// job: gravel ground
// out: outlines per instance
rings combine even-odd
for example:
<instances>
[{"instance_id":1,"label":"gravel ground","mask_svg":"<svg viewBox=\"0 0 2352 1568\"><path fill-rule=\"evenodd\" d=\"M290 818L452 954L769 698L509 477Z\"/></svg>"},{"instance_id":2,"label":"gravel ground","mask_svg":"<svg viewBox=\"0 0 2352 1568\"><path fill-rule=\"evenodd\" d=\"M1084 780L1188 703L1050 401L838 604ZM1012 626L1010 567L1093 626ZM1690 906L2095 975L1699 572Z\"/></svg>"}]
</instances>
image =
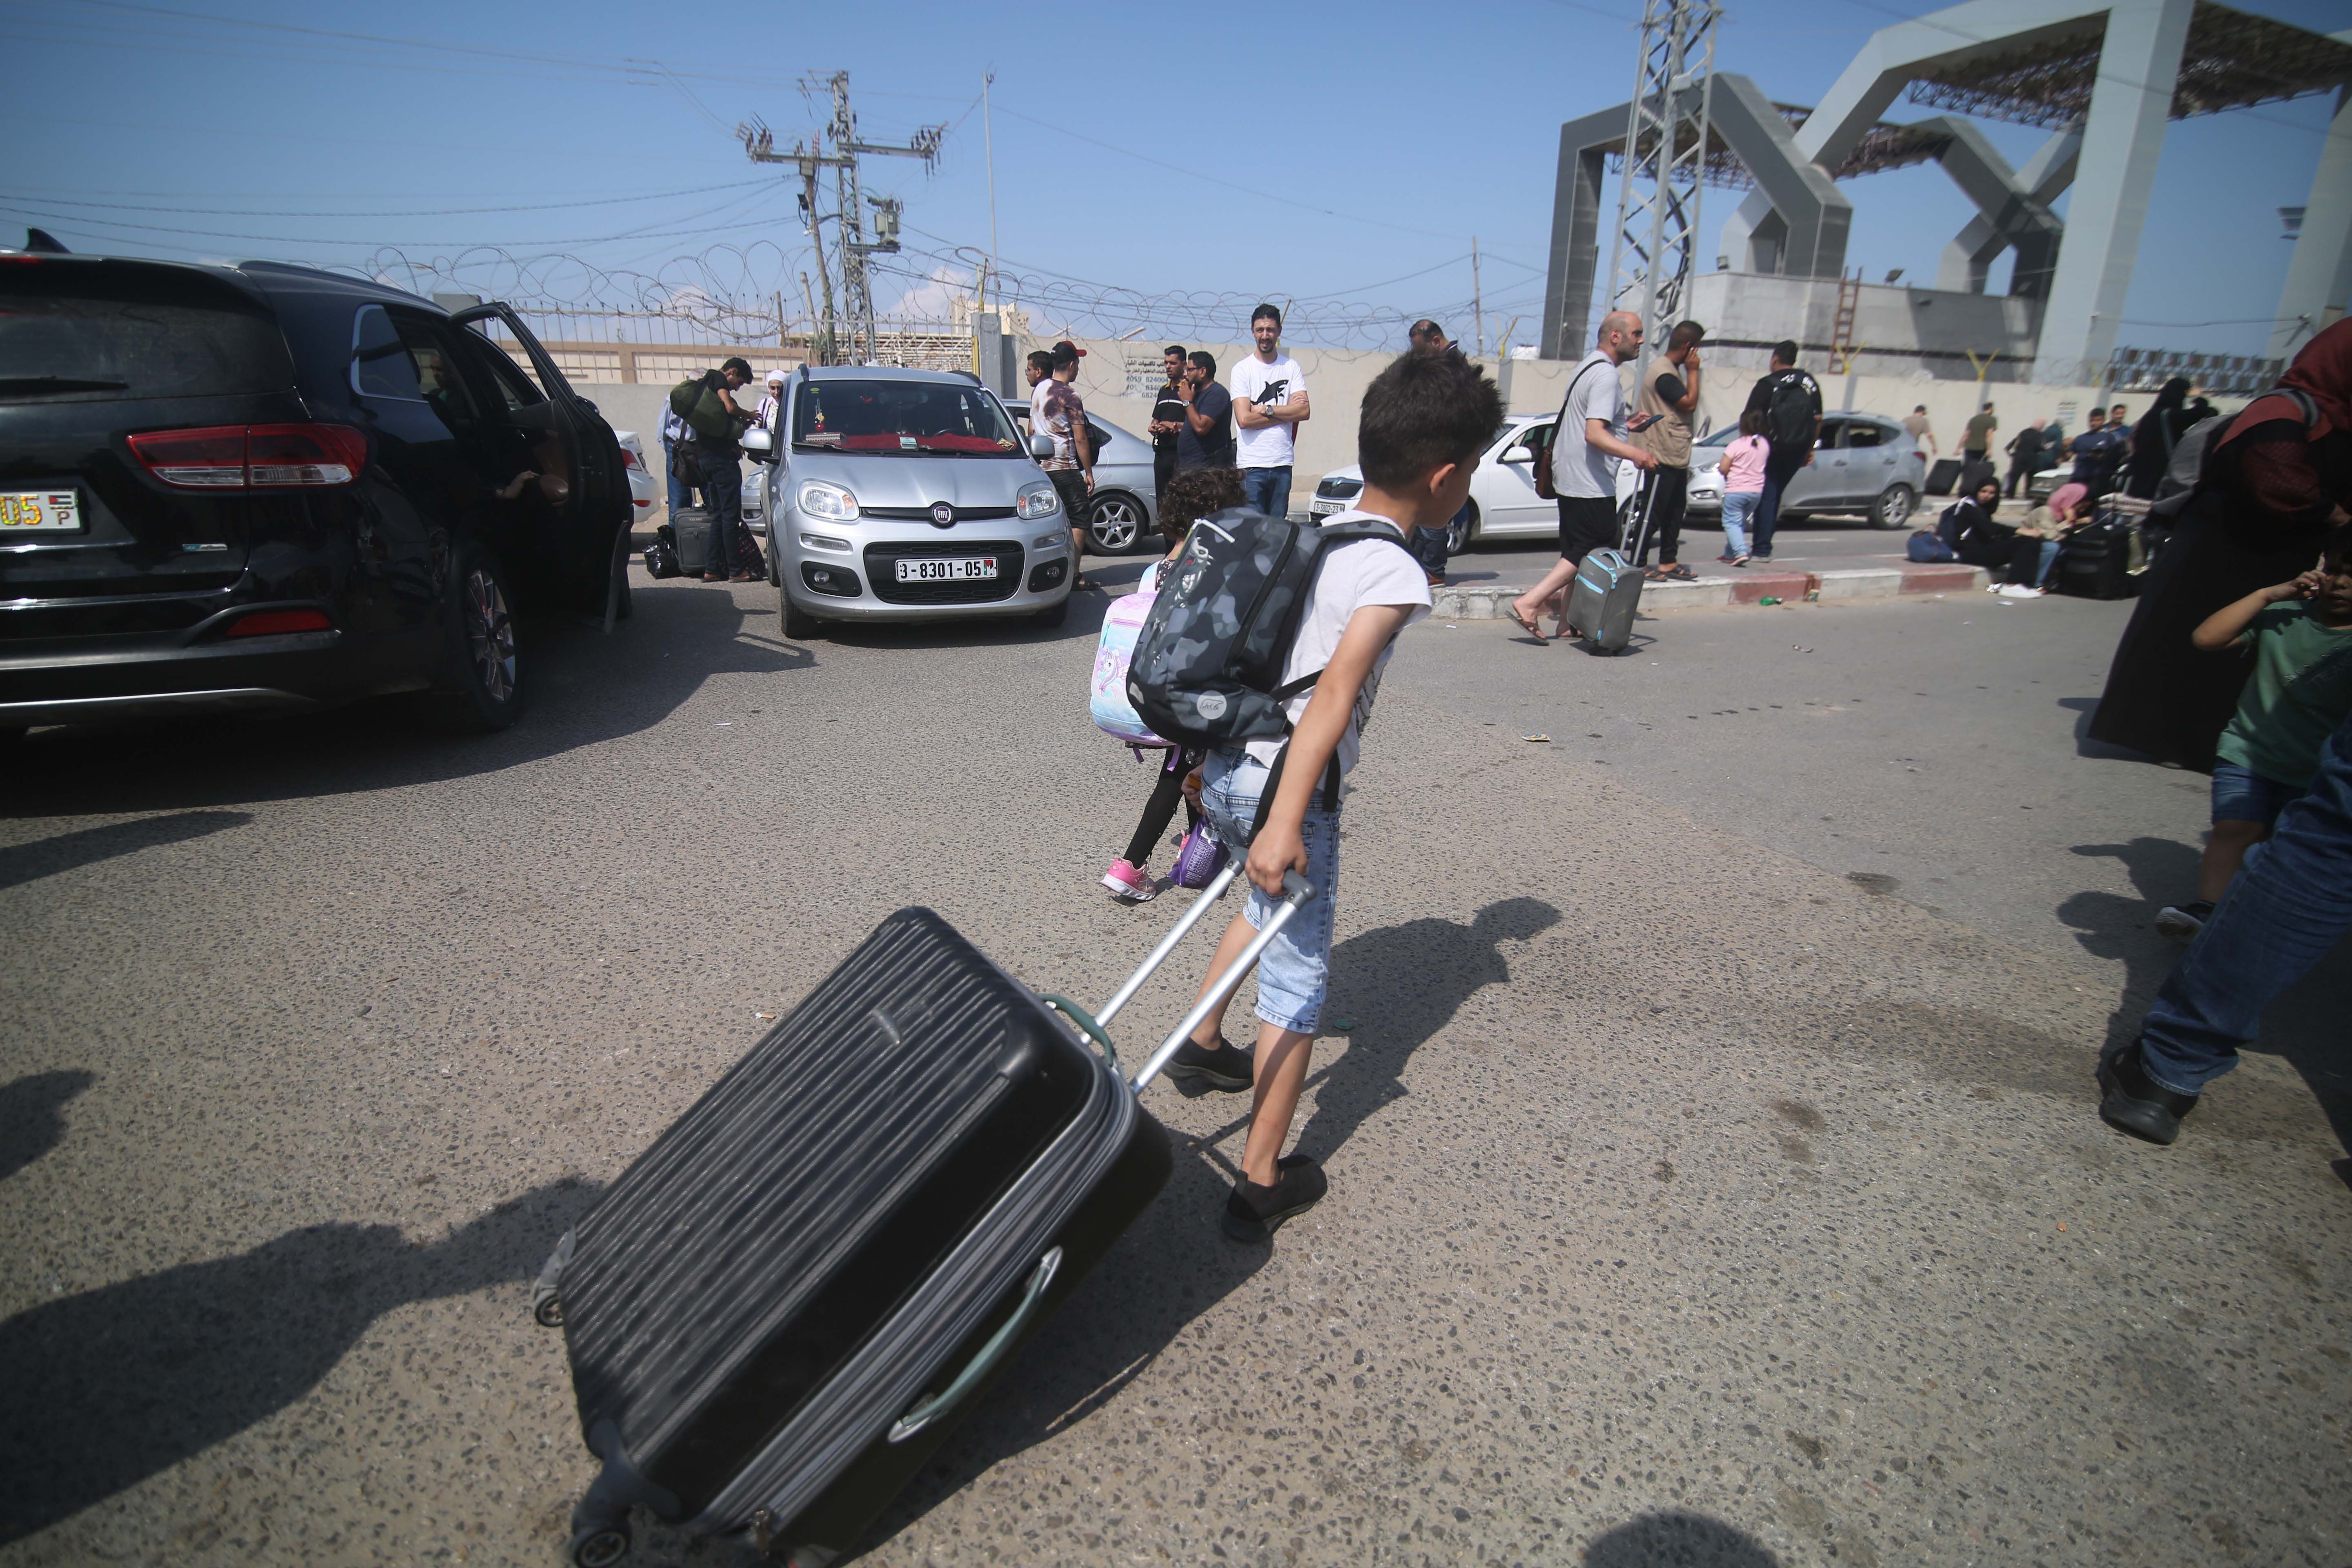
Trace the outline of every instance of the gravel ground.
<instances>
[{"instance_id":1,"label":"gravel ground","mask_svg":"<svg viewBox=\"0 0 2352 1568\"><path fill-rule=\"evenodd\" d=\"M2308 1000L2163 1152L2117 1140L2090 1115L2093 1053L2161 964L2105 904L2093 942L2053 911L2059 883L2116 900L2114 858L2006 847L1958 891L1927 893L1931 834L1890 815L1871 700L1921 673L1887 650L1946 611L1899 605L1683 616L1644 627L1674 646L1759 663L1763 637L1832 649L1843 712L1790 705L1726 741L1683 717L1705 667L1680 654L1605 662L1512 643L1501 623L1416 628L1398 655L1348 808L1332 1014L1298 1138L1332 1173L1332 1198L1256 1251L1225 1242L1214 1216L1240 1147L1240 1099L1148 1093L1180 1149L1174 1181L866 1544L873 1563L1172 1562L1639 1564L2344 1563L2351 1262L2329 1089L2294 1065L2342 1040L2342 1012ZM272 725L32 737L0 819L0 910L16 939L0 989L0 1563L551 1563L587 1477L559 1339L529 1322L527 1279L568 1220L889 909L929 902L1033 984L1105 995L1175 910L1118 909L1093 882L1129 831L1150 777L1083 721L1091 631L879 630L801 646L777 637L772 590L646 584L621 635L559 634L540 648L536 711L504 737L446 740L378 708ZM1953 753L1918 775L1923 813L1990 811L1961 754L1976 734L2069 778L2073 710L1954 679L1936 712ZM2082 785L2096 844L2135 834L2191 854L2199 813L2176 776L2129 764L2149 784ZM647 1530L637 1562L729 1563L740 1549ZM1140 1042L1179 1012L1173 984L1147 993L1118 1032ZM1563 743L1588 700L1626 720L1603 750ZM1874 826L1866 865L1809 817L1852 811ZM2072 624L2067 698L2112 626ZM1973 866L2015 830L1960 824L1952 853Z\"/></svg>"}]
</instances>

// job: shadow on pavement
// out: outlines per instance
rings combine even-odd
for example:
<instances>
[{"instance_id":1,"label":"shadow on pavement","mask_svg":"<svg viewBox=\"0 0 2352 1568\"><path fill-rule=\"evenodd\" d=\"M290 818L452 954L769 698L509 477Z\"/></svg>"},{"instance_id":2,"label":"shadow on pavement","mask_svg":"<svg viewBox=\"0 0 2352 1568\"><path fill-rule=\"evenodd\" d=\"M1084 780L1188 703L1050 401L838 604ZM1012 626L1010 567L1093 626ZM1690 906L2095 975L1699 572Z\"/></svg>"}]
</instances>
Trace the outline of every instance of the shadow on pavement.
<instances>
[{"instance_id":1,"label":"shadow on pavement","mask_svg":"<svg viewBox=\"0 0 2352 1568\"><path fill-rule=\"evenodd\" d=\"M2124 963L2127 977L2109 1022L2103 1050L2120 1051L2136 1040L2141 1019L2183 948L2154 932L2153 917L2164 905L2191 896L2200 851L2172 840L2142 836L2126 843L2075 846L2071 852L2081 857L2113 858L2123 864L2138 897L2085 890L2065 900L2055 910L2087 952ZM2263 1034L2249 1052L2281 1057L2303 1077L2342 1147L2352 1151L2352 1080L2344 1074L2342 998L2352 986L2352 943L2344 943L2279 999L2263 1016ZM2267 1125L2293 1110L2266 1104L2233 1079L2224 1078L2197 1113L2197 1126L2252 1136L2252 1128L2234 1125L2252 1116Z\"/></svg>"},{"instance_id":2,"label":"shadow on pavement","mask_svg":"<svg viewBox=\"0 0 2352 1568\"><path fill-rule=\"evenodd\" d=\"M245 812L215 810L185 812L70 832L0 849L0 890L155 846L189 840L251 823L252 817Z\"/></svg>"},{"instance_id":3,"label":"shadow on pavement","mask_svg":"<svg viewBox=\"0 0 2352 1568\"><path fill-rule=\"evenodd\" d=\"M2058 700L2057 706L2074 712L2076 717L2073 736L2077 755L2086 758L2140 762L2154 766L2163 766L2147 753L2090 738L2089 728L2099 704L2098 698L2065 698Z\"/></svg>"},{"instance_id":4,"label":"shadow on pavement","mask_svg":"<svg viewBox=\"0 0 2352 1568\"><path fill-rule=\"evenodd\" d=\"M1780 1560L1754 1538L1731 1526L1697 1513L1673 1510L1640 1516L1593 1539L1580 1559L1587 1568L1780 1568Z\"/></svg>"},{"instance_id":5,"label":"shadow on pavement","mask_svg":"<svg viewBox=\"0 0 2352 1568\"><path fill-rule=\"evenodd\" d=\"M1223 1237L1217 1221L1234 1177L1213 1146L1245 1125L1247 1098L1234 1095L1238 1120L1201 1138L1171 1135L1180 1155L1166 1190L1112 1250L860 1544L866 1551L898 1532L995 1466L1087 1418L1165 1354L1209 1356L1220 1350L1197 1319L1256 1272L1272 1257L1270 1248L1237 1245ZM1333 991L1369 1020L1355 1031L1340 1070L1318 1074L1318 1110L1298 1136L1297 1147L1322 1159L1340 1145L1368 1117L1405 1092L1399 1079L1411 1053L1445 1026L1475 990L1509 977L1498 943L1530 939L1560 921L1559 910L1534 898L1516 898L1491 904L1468 923L1421 919L1350 938L1333 950Z\"/></svg>"},{"instance_id":6,"label":"shadow on pavement","mask_svg":"<svg viewBox=\"0 0 2352 1568\"><path fill-rule=\"evenodd\" d=\"M297 1229L240 1255L181 1267L41 1304L0 1323L0 1363L8 1369L9 1396L0 1403L0 1543L20 1539L204 1450L304 1398L382 1314L408 1304L531 1278L563 1229L596 1197L593 1185L559 1183L530 1192L431 1245L411 1245L395 1226L336 1223Z\"/></svg>"},{"instance_id":7,"label":"shadow on pavement","mask_svg":"<svg viewBox=\"0 0 2352 1568\"><path fill-rule=\"evenodd\" d=\"M94 1074L84 1070L60 1070L22 1077L0 1088L0 1181L30 1164L61 1143L67 1129L63 1110L67 1103L86 1090L96 1079Z\"/></svg>"},{"instance_id":8,"label":"shadow on pavement","mask_svg":"<svg viewBox=\"0 0 2352 1568\"><path fill-rule=\"evenodd\" d=\"M821 654L777 636L772 593L763 586L741 606L733 593L706 586L638 582L633 587L634 616L610 635L577 623L533 622L521 628L528 708L512 728L490 736L449 734L400 699L366 701L323 712L226 722L74 726L35 731L21 743L0 782L0 815L130 813L367 791L492 773L649 729L692 698L709 675L741 672L787 674L814 667Z\"/></svg>"}]
</instances>

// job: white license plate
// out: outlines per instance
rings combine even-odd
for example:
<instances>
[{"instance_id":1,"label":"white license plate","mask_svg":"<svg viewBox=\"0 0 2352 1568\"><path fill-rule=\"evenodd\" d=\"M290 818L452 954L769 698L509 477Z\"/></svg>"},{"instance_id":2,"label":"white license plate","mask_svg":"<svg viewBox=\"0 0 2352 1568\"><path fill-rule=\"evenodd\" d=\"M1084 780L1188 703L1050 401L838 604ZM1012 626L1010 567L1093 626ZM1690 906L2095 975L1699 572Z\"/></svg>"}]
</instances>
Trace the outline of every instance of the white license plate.
<instances>
[{"instance_id":1,"label":"white license plate","mask_svg":"<svg viewBox=\"0 0 2352 1568\"><path fill-rule=\"evenodd\" d=\"M1338 501L1325 500L1317 500L1310 503L1310 516L1317 517L1333 515L1345 510L1345 504Z\"/></svg>"},{"instance_id":2,"label":"white license plate","mask_svg":"<svg viewBox=\"0 0 2352 1568\"><path fill-rule=\"evenodd\" d=\"M0 493L0 531L7 533L81 531L83 525L77 490Z\"/></svg>"},{"instance_id":3,"label":"white license plate","mask_svg":"<svg viewBox=\"0 0 2352 1568\"><path fill-rule=\"evenodd\" d=\"M992 557L920 559L900 558L897 563L897 580L902 583L993 579L998 575L997 560Z\"/></svg>"}]
</instances>

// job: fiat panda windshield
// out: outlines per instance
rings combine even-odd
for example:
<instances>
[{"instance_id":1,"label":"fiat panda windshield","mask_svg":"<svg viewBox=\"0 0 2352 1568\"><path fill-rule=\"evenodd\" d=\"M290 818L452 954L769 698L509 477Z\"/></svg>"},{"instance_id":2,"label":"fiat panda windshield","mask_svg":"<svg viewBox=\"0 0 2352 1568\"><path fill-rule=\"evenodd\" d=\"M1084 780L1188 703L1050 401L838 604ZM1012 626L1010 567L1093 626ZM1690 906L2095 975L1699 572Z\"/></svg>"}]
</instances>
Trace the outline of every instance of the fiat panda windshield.
<instances>
[{"instance_id":1,"label":"fiat panda windshield","mask_svg":"<svg viewBox=\"0 0 2352 1568\"><path fill-rule=\"evenodd\" d=\"M837 381L812 381L800 388L794 399L793 445L801 449L857 453L922 454L966 457L1023 457L1021 440L994 400L981 386L861 378Z\"/></svg>"}]
</instances>

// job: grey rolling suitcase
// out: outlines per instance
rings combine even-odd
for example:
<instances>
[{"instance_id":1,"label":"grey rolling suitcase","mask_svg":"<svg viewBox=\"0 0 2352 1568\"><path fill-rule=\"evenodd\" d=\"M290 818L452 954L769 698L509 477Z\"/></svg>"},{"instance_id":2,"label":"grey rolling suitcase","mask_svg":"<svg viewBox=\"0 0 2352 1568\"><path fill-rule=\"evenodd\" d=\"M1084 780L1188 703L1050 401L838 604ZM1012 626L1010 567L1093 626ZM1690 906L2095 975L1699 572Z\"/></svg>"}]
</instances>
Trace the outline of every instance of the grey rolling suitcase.
<instances>
[{"instance_id":1,"label":"grey rolling suitcase","mask_svg":"<svg viewBox=\"0 0 2352 1568\"><path fill-rule=\"evenodd\" d=\"M1591 650L1597 654L1619 654L1627 649L1641 595L1643 576L1625 555L1615 550L1603 547L1591 550L1580 563L1570 588L1566 619L1571 630L1587 640Z\"/></svg>"},{"instance_id":2,"label":"grey rolling suitcase","mask_svg":"<svg viewBox=\"0 0 2352 1568\"><path fill-rule=\"evenodd\" d=\"M709 511L700 508L682 508L673 515L668 525L672 531L677 566L683 575L700 576L709 569L709 550L714 530L714 519Z\"/></svg>"},{"instance_id":3,"label":"grey rolling suitcase","mask_svg":"<svg viewBox=\"0 0 2352 1568\"><path fill-rule=\"evenodd\" d=\"M1315 891L1293 875L1275 913L1229 972L1129 1079L1104 1028L1236 879L1238 858L1225 868L1098 1015L1026 989L927 909L894 913L625 1172L562 1242L535 1287L535 1316L565 1332L583 1433L603 1468L573 1514L571 1558L579 1568L608 1568L628 1555L635 1507L705 1536L748 1531L758 1551L815 1568L847 1552L1009 1362L1158 1193L1171 1170L1168 1138L1138 1098L1186 1037L1251 972L1266 945Z\"/></svg>"}]
</instances>

